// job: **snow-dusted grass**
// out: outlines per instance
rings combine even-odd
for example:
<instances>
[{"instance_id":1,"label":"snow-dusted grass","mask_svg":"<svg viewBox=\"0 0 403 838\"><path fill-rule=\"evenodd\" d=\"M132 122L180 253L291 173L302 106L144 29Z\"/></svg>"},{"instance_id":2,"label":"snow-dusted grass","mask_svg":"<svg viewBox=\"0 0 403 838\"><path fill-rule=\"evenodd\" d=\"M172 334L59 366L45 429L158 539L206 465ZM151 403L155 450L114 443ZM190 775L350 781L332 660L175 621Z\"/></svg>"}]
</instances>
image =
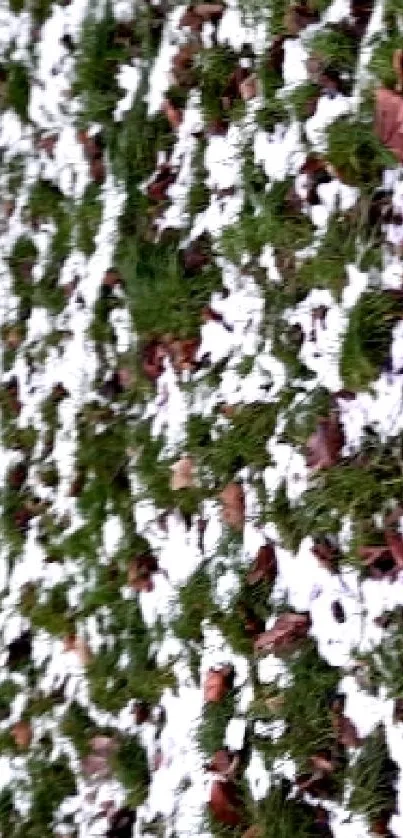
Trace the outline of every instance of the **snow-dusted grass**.
<instances>
[{"instance_id":1,"label":"snow-dusted grass","mask_svg":"<svg viewBox=\"0 0 403 838\"><path fill-rule=\"evenodd\" d=\"M402 403L400 298L390 291L400 289L401 187L394 160L372 133L371 92L377 81L394 86L390 62L402 25L399 5L377 2L362 40L341 23L350 12L343 1L312 3L320 18L291 36L292 14L284 0L225 5L220 21L203 23L199 42L181 23L186 5L167 12L157 3L88 5L81 0L64 5L14 2L2 15L1 221L2 449L1 631L2 635L0 829L16 836L114 836L113 811L125 804L137 811L134 836L229 835L206 807L214 777L204 763L225 745L242 755L237 783L244 810L236 835L257 824L265 837L326 834L325 811L334 838L367 838L383 819L400 836L403 751L395 699L401 698L399 611L403 598L400 566L379 581L363 565L360 547L384 544L386 530L400 532ZM309 637L284 657L254 655L253 638L289 608L310 613ZM331 466L317 472L306 466L306 447L322 419L337 409L345 442ZM312 758L324 751L335 764L321 801L299 788L300 774L312 772ZM233 688L218 706L205 704L202 690L210 667L233 664ZM245 507L232 530L223 520L219 494L231 480L243 486ZM142 351L151 339L176 349L154 383L145 376ZM95 734L115 738L103 778L84 775ZM345 696L345 710L363 741L347 748L338 739L333 707L338 691ZM276 552L276 576L253 582L247 577L260 547L269 540ZM386 224L374 221L374 191L382 186L392 189L395 217ZM307 66L309 56L342 76L342 90L332 91ZM192 457L192 485L174 489L173 468L180 457ZM134 591L135 562L151 562L153 590ZM176 175L160 196L148 190L163 163ZM191 359L181 360L179 340L199 340ZM323 156L323 169L313 183L308 172L313 153ZM285 36L283 64L269 51L277 34ZM334 568L318 560L318 542L338 558ZM192 248L203 255L201 266L188 267ZM177 55L191 42L195 47L181 65ZM247 72L251 87L236 87ZM29 738L21 745L19 721Z\"/></svg>"}]
</instances>

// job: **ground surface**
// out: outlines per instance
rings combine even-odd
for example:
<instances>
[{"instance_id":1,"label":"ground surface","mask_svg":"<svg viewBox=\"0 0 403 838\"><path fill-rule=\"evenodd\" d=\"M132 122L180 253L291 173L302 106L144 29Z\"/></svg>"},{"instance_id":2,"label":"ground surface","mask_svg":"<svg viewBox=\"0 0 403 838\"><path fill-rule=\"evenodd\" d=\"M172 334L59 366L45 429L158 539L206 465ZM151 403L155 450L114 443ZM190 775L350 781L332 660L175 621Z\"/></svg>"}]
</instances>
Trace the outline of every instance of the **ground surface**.
<instances>
[{"instance_id":1,"label":"ground surface","mask_svg":"<svg viewBox=\"0 0 403 838\"><path fill-rule=\"evenodd\" d=\"M402 292L403 188L398 161L374 133L375 99L399 85L399 49L403 44L401 0L314 0L296 7L283 0L247 0L180 6L174 3L11 0L0 9L0 321L2 337L1 523L0 832L12 838L243 836L254 838L403 836L403 445L403 296Z\"/></svg>"}]
</instances>

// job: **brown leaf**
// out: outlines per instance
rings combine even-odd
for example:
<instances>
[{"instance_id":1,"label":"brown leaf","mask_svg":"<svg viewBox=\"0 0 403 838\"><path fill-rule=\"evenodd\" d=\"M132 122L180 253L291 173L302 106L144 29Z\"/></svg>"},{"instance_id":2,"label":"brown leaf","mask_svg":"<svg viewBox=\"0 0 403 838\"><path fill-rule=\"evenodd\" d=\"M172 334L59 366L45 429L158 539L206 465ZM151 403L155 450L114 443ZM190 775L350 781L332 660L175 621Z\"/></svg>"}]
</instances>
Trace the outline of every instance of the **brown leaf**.
<instances>
[{"instance_id":1,"label":"brown leaf","mask_svg":"<svg viewBox=\"0 0 403 838\"><path fill-rule=\"evenodd\" d=\"M301 31L312 23L316 23L319 19L319 15L317 11L309 9L305 4L301 3L289 7L284 17L284 24L285 28L291 36L296 37Z\"/></svg>"},{"instance_id":2,"label":"brown leaf","mask_svg":"<svg viewBox=\"0 0 403 838\"><path fill-rule=\"evenodd\" d=\"M104 162L102 158L98 158L90 160L90 174L92 179L97 185L101 185L104 183L106 175L106 170Z\"/></svg>"},{"instance_id":3,"label":"brown leaf","mask_svg":"<svg viewBox=\"0 0 403 838\"><path fill-rule=\"evenodd\" d=\"M385 536L386 544L389 549L396 564L396 568L399 570L403 569L403 539L401 535L390 529L385 529Z\"/></svg>"},{"instance_id":4,"label":"brown leaf","mask_svg":"<svg viewBox=\"0 0 403 838\"><path fill-rule=\"evenodd\" d=\"M234 828L240 824L242 819L241 810L241 805L235 784L231 782L225 782L218 780L212 784L210 795L209 808L216 819L221 823Z\"/></svg>"},{"instance_id":5,"label":"brown leaf","mask_svg":"<svg viewBox=\"0 0 403 838\"><path fill-rule=\"evenodd\" d=\"M81 766L83 773L86 777L94 777L96 776L100 779L105 779L110 775L111 771L108 760L105 756L94 754L89 754L82 759Z\"/></svg>"},{"instance_id":6,"label":"brown leaf","mask_svg":"<svg viewBox=\"0 0 403 838\"><path fill-rule=\"evenodd\" d=\"M182 122L183 117L182 112L179 108L175 107L168 99L164 99L162 107L162 110L166 117L168 121L170 126L173 130L177 130Z\"/></svg>"},{"instance_id":7,"label":"brown leaf","mask_svg":"<svg viewBox=\"0 0 403 838\"><path fill-rule=\"evenodd\" d=\"M83 638L76 635L69 635L64 638L64 651L68 652L72 651L76 653L82 665L88 665L92 658L92 653L89 646Z\"/></svg>"},{"instance_id":8,"label":"brown leaf","mask_svg":"<svg viewBox=\"0 0 403 838\"><path fill-rule=\"evenodd\" d=\"M239 84L239 93L243 101L248 101L256 97L258 93L258 80L256 74L251 74Z\"/></svg>"},{"instance_id":9,"label":"brown leaf","mask_svg":"<svg viewBox=\"0 0 403 838\"><path fill-rule=\"evenodd\" d=\"M233 758L227 748L216 751L209 763L205 767L207 771L209 771L226 775L232 766Z\"/></svg>"},{"instance_id":10,"label":"brown leaf","mask_svg":"<svg viewBox=\"0 0 403 838\"><path fill-rule=\"evenodd\" d=\"M193 370L196 365L196 357L200 343L200 338L195 338L191 339L170 339L166 344L168 353L174 370L179 373L188 370Z\"/></svg>"},{"instance_id":11,"label":"brown leaf","mask_svg":"<svg viewBox=\"0 0 403 838\"><path fill-rule=\"evenodd\" d=\"M113 737L104 735L96 735L90 739L89 744L93 753L107 758L108 759L116 752L118 745L116 741Z\"/></svg>"},{"instance_id":12,"label":"brown leaf","mask_svg":"<svg viewBox=\"0 0 403 838\"><path fill-rule=\"evenodd\" d=\"M247 575L246 579L249 584L255 584L262 581L266 581L273 583L277 574L277 565L274 547L271 543L266 543L259 548L257 555L250 570Z\"/></svg>"},{"instance_id":13,"label":"brown leaf","mask_svg":"<svg viewBox=\"0 0 403 838\"><path fill-rule=\"evenodd\" d=\"M397 93L383 87L376 89L375 98L375 121L374 125L375 131L381 142L389 149L393 152L401 163L403 162L403 98Z\"/></svg>"},{"instance_id":14,"label":"brown leaf","mask_svg":"<svg viewBox=\"0 0 403 838\"><path fill-rule=\"evenodd\" d=\"M403 49L399 48L394 51L392 65L397 77L397 80L395 88L397 92L401 93L403 90Z\"/></svg>"},{"instance_id":15,"label":"brown leaf","mask_svg":"<svg viewBox=\"0 0 403 838\"><path fill-rule=\"evenodd\" d=\"M208 703L216 703L221 701L232 688L234 676L234 671L232 665L226 665L216 669L210 668L207 673L204 685L204 701Z\"/></svg>"},{"instance_id":16,"label":"brown leaf","mask_svg":"<svg viewBox=\"0 0 403 838\"><path fill-rule=\"evenodd\" d=\"M30 746L32 739L32 729L29 721L21 720L13 725L10 732L13 739L18 748L26 750Z\"/></svg>"},{"instance_id":17,"label":"brown leaf","mask_svg":"<svg viewBox=\"0 0 403 838\"><path fill-rule=\"evenodd\" d=\"M310 615L305 613L299 614L292 612L286 612L279 616L273 628L261 634L255 641L255 652L260 652L267 653L271 652L288 651L300 640L306 638L310 625Z\"/></svg>"},{"instance_id":18,"label":"brown leaf","mask_svg":"<svg viewBox=\"0 0 403 838\"><path fill-rule=\"evenodd\" d=\"M127 584L134 590L139 593L142 592L150 592L153 590L154 586L152 578L152 574L158 571L158 560L151 554L141 554L131 560L128 569Z\"/></svg>"},{"instance_id":19,"label":"brown leaf","mask_svg":"<svg viewBox=\"0 0 403 838\"><path fill-rule=\"evenodd\" d=\"M194 487L195 483L194 472L194 459L188 456L182 456L178 461L171 466L172 473L171 480L171 490L176 491L189 488Z\"/></svg>"},{"instance_id":20,"label":"brown leaf","mask_svg":"<svg viewBox=\"0 0 403 838\"><path fill-rule=\"evenodd\" d=\"M167 197L167 189L176 181L176 176L170 164L162 164L157 172L153 182L147 186L147 194L150 199L157 202L165 201Z\"/></svg>"},{"instance_id":21,"label":"brown leaf","mask_svg":"<svg viewBox=\"0 0 403 838\"><path fill-rule=\"evenodd\" d=\"M137 701L134 707L133 712L136 724L140 725L144 723L149 720L151 712L150 706L148 702L142 701Z\"/></svg>"},{"instance_id":22,"label":"brown leaf","mask_svg":"<svg viewBox=\"0 0 403 838\"><path fill-rule=\"evenodd\" d=\"M156 338L147 342L143 347L141 353L142 368L144 373L150 380L155 381L164 371L164 359L166 355L166 349L161 340Z\"/></svg>"},{"instance_id":23,"label":"brown leaf","mask_svg":"<svg viewBox=\"0 0 403 838\"><path fill-rule=\"evenodd\" d=\"M185 274L189 278L197 275L202 269L205 266L211 262L211 255L203 240L199 239L190 243L186 249L182 253L182 257Z\"/></svg>"},{"instance_id":24,"label":"brown leaf","mask_svg":"<svg viewBox=\"0 0 403 838\"><path fill-rule=\"evenodd\" d=\"M102 281L104 286L110 289L114 289L116 287L120 287L122 284L122 278L120 272L114 268L109 268L105 273Z\"/></svg>"},{"instance_id":25,"label":"brown leaf","mask_svg":"<svg viewBox=\"0 0 403 838\"><path fill-rule=\"evenodd\" d=\"M324 539L322 540L316 540L312 548L312 552L315 556L320 564L332 573L337 572L340 559L340 554L336 546L332 545L328 540Z\"/></svg>"},{"instance_id":26,"label":"brown leaf","mask_svg":"<svg viewBox=\"0 0 403 838\"><path fill-rule=\"evenodd\" d=\"M334 714L332 720L333 729L339 743L345 747L350 747L355 748L359 747L362 741L358 735L357 729L351 720L342 714Z\"/></svg>"},{"instance_id":27,"label":"brown leaf","mask_svg":"<svg viewBox=\"0 0 403 838\"><path fill-rule=\"evenodd\" d=\"M245 499L243 487L240 483L234 482L230 482L219 495L222 506L221 515L225 524L237 530L243 530L245 518Z\"/></svg>"},{"instance_id":28,"label":"brown leaf","mask_svg":"<svg viewBox=\"0 0 403 838\"><path fill-rule=\"evenodd\" d=\"M308 468L313 468L317 470L329 468L338 462L339 456L344 443L344 435L343 430L336 413L332 413L328 418L319 417L317 428L309 438L306 447L306 460Z\"/></svg>"}]
</instances>

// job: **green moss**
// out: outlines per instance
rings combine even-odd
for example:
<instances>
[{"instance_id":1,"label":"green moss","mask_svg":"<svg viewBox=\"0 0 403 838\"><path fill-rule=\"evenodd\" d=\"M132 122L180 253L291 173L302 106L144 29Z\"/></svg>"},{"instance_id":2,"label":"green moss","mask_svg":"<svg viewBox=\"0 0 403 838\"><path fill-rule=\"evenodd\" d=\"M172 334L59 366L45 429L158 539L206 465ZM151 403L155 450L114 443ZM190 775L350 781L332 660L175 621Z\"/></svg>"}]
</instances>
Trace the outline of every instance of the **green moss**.
<instances>
[{"instance_id":1,"label":"green moss","mask_svg":"<svg viewBox=\"0 0 403 838\"><path fill-rule=\"evenodd\" d=\"M146 751L140 744L137 737L125 735L112 761L114 771L118 779L128 791L128 803L132 806L138 806L142 804L146 798L150 777Z\"/></svg>"}]
</instances>

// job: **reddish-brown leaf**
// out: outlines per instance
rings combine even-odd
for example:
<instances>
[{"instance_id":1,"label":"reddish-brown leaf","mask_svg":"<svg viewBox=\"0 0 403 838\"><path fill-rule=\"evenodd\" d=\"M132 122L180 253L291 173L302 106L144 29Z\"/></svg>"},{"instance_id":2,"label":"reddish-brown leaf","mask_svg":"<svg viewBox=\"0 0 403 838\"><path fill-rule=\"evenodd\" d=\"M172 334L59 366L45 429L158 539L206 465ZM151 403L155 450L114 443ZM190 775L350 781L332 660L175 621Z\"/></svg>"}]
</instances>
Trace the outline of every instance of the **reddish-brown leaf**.
<instances>
[{"instance_id":1,"label":"reddish-brown leaf","mask_svg":"<svg viewBox=\"0 0 403 838\"><path fill-rule=\"evenodd\" d=\"M351 720L342 714L334 714L332 720L333 729L339 743L345 747L358 748L362 741L359 736L355 725Z\"/></svg>"},{"instance_id":2,"label":"reddish-brown leaf","mask_svg":"<svg viewBox=\"0 0 403 838\"><path fill-rule=\"evenodd\" d=\"M338 462L339 456L344 443L344 435L343 430L336 413L332 413L328 418L319 417L317 427L313 434L309 437L306 448L306 460L309 468L313 468L317 470L329 468Z\"/></svg>"},{"instance_id":3,"label":"reddish-brown leaf","mask_svg":"<svg viewBox=\"0 0 403 838\"><path fill-rule=\"evenodd\" d=\"M29 722L25 720L21 720L14 724L11 729L11 735L14 741L18 748L26 750L30 746L32 739L32 730L31 726Z\"/></svg>"},{"instance_id":4,"label":"reddish-brown leaf","mask_svg":"<svg viewBox=\"0 0 403 838\"><path fill-rule=\"evenodd\" d=\"M401 163L403 160L403 98L397 93L383 87L376 89L375 98L376 102L375 109L375 130L381 142L394 153Z\"/></svg>"},{"instance_id":5,"label":"reddish-brown leaf","mask_svg":"<svg viewBox=\"0 0 403 838\"><path fill-rule=\"evenodd\" d=\"M176 491L193 487L195 485L194 468L194 459L188 456L183 456L170 468L172 469L171 484L171 490Z\"/></svg>"},{"instance_id":6,"label":"reddish-brown leaf","mask_svg":"<svg viewBox=\"0 0 403 838\"><path fill-rule=\"evenodd\" d=\"M204 685L204 700L208 703L216 703L221 701L227 694L233 686L234 672L232 665L226 665L216 669L210 668L207 673Z\"/></svg>"},{"instance_id":7,"label":"reddish-brown leaf","mask_svg":"<svg viewBox=\"0 0 403 838\"><path fill-rule=\"evenodd\" d=\"M277 565L274 547L271 543L266 543L260 547L252 566L246 577L248 583L252 585L262 581L274 582L277 574Z\"/></svg>"},{"instance_id":8,"label":"reddish-brown leaf","mask_svg":"<svg viewBox=\"0 0 403 838\"><path fill-rule=\"evenodd\" d=\"M305 613L298 614L294 612L286 612L279 616L273 628L261 634L255 641L255 651L264 653L284 651L288 651L300 640L306 638L310 625L310 615Z\"/></svg>"},{"instance_id":9,"label":"reddish-brown leaf","mask_svg":"<svg viewBox=\"0 0 403 838\"><path fill-rule=\"evenodd\" d=\"M245 499L243 487L240 483L230 481L220 494L220 498L222 506L222 518L225 524L237 530L242 530L244 525L245 517Z\"/></svg>"},{"instance_id":10,"label":"reddish-brown leaf","mask_svg":"<svg viewBox=\"0 0 403 838\"><path fill-rule=\"evenodd\" d=\"M242 817L241 806L236 787L234 783L217 780L212 785L210 796L209 807L215 818L221 823L232 827L236 827L241 823Z\"/></svg>"}]
</instances>

